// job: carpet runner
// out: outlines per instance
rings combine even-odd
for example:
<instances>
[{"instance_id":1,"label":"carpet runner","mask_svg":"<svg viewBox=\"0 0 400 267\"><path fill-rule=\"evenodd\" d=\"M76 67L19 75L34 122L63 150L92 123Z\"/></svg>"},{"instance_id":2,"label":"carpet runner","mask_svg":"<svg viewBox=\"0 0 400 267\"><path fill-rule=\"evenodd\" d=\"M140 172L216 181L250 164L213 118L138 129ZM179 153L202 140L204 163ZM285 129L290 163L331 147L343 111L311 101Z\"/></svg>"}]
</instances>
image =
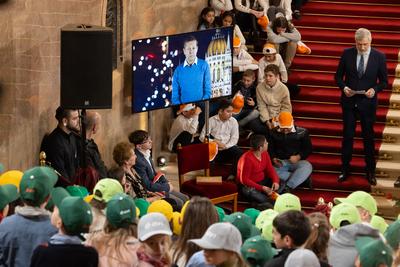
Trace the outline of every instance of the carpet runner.
<instances>
[{"instance_id":1,"label":"carpet runner","mask_svg":"<svg viewBox=\"0 0 400 267\"><path fill-rule=\"evenodd\" d=\"M334 75L343 49L354 46L354 33L357 28L364 27L370 29L373 35L372 46L386 54L389 79L389 87L379 94L379 106L377 110L377 122L374 127L376 140L376 154L378 155L390 102L391 92L395 71L397 65L400 39L400 2L396 0L353 0L349 1L343 0L330 1L326 0L310 0L302 10L303 16L301 20L293 22L302 35L302 39L312 50L312 55L297 55L292 64L289 82L300 84L302 89L299 96L292 100L295 123L308 129L312 137L313 153L309 158L314 170L312 175L313 189L298 189L293 192L301 198L302 205L308 207L315 206L319 197L323 197L326 201L330 201L337 196L345 196L351 192L357 190L371 191L370 187L364 176L365 167L360 125L357 125L353 157L351 164L352 174L346 182L338 184L336 180L341 168L341 162L340 155L341 151L342 123L341 119L342 115L340 104L340 91L334 82Z\"/></svg>"}]
</instances>

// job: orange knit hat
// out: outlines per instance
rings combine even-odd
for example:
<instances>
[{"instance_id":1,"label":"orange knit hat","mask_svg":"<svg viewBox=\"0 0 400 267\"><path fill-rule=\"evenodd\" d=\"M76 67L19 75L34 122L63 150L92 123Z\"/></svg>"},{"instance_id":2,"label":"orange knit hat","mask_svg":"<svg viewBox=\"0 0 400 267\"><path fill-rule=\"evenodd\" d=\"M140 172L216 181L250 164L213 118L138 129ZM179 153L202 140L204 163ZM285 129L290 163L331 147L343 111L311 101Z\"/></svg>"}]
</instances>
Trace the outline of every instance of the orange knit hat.
<instances>
[{"instance_id":1,"label":"orange knit hat","mask_svg":"<svg viewBox=\"0 0 400 267\"><path fill-rule=\"evenodd\" d=\"M244 105L244 98L242 94L241 93L237 93L232 100L233 113L236 114L240 113Z\"/></svg>"},{"instance_id":2,"label":"orange knit hat","mask_svg":"<svg viewBox=\"0 0 400 267\"><path fill-rule=\"evenodd\" d=\"M282 111L279 115L278 122L279 120L279 127L282 128L289 128L293 127L293 118L291 113L287 111Z\"/></svg>"},{"instance_id":3,"label":"orange knit hat","mask_svg":"<svg viewBox=\"0 0 400 267\"><path fill-rule=\"evenodd\" d=\"M266 31L267 29L267 27L269 23L268 17L264 15L265 16L260 17L257 21L257 22L261 27L263 31Z\"/></svg>"},{"instance_id":4,"label":"orange knit hat","mask_svg":"<svg viewBox=\"0 0 400 267\"><path fill-rule=\"evenodd\" d=\"M218 153L218 144L216 142L212 141L211 141L208 143L209 147L209 161L213 161Z\"/></svg>"},{"instance_id":5,"label":"orange knit hat","mask_svg":"<svg viewBox=\"0 0 400 267\"><path fill-rule=\"evenodd\" d=\"M233 39L233 47L240 47L241 46L241 42L240 38L235 36Z\"/></svg>"}]
</instances>

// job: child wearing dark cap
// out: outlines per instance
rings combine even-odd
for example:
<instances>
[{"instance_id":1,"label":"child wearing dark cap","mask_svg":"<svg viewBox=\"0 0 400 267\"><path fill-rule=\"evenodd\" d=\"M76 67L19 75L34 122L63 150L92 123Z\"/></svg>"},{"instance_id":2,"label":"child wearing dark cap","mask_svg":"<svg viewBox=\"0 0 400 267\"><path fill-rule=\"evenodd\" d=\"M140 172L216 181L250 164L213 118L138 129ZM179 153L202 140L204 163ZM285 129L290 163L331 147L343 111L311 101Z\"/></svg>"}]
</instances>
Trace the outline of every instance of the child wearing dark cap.
<instances>
[{"instance_id":1,"label":"child wearing dark cap","mask_svg":"<svg viewBox=\"0 0 400 267\"><path fill-rule=\"evenodd\" d=\"M55 266L93 267L98 266L98 253L94 248L82 245L80 234L87 233L93 218L90 206L81 197L71 197L64 188L59 187L53 189L51 197L54 204L54 208L51 219L51 223L58 228L58 233L52 236L48 243L40 245L34 250L31 261L31 267L40 266L40 267Z\"/></svg>"},{"instance_id":2,"label":"child wearing dark cap","mask_svg":"<svg viewBox=\"0 0 400 267\"><path fill-rule=\"evenodd\" d=\"M136 266L138 263L136 252L140 244L136 237L137 235L137 219L136 208L134 200L130 196L120 193L113 197L108 201L106 211L106 223L102 232L95 234L85 243L92 246L99 252L99 267L107 267Z\"/></svg>"},{"instance_id":3,"label":"child wearing dark cap","mask_svg":"<svg viewBox=\"0 0 400 267\"><path fill-rule=\"evenodd\" d=\"M294 210L290 210L282 213L277 216L273 221L273 240L277 249L280 249L279 253L271 260L264 267L281 267L285 265L286 260L290 254L296 249L303 245L309 236L311 231L311 227L308 219L303 212Z\"/></svg>"},{"instance_id":4,"label":"child wearing dark cap","mask_svg":"<svg viewBox=\"0 0 400 267\"><path fill-rule=\"evenodd\" d=\"M44 209L48 201L50 193L58 178L54 170L48 167L35 167L26 171L23 175L20 184L20 197L23 202L23 206L16 207L14 215L4 218L0 225L0 266L7 266L24 267L29 265L33 250L40 244L48 241L50 237L54 235L57 231L50 223L50 215L48 211Z\"/></svg>"},{"instance_id":5,"label":"child wearing dark cap","mask_svg":"<svg viewBox=\"0 0 400 267\"><path fill-rule=\"evenodd\" d=\"M19 197L18 189L15 185L7 184L5 185L0 186L0 222L8 215L9 207L9 203L10 203L18 199Z\"/></svg>"}]
</instances>

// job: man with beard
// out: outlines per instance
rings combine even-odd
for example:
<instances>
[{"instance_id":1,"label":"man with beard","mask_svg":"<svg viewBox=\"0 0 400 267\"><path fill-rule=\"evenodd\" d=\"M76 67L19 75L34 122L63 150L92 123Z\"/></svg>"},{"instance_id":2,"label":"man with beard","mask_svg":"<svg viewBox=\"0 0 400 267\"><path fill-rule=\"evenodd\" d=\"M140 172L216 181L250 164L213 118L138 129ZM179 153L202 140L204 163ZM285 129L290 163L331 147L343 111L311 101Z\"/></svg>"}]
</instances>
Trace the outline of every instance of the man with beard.
<instances>
[{"instance_id":1,"label":"man with beard","mask_svg":"<svg viewBox=\"0 0 400 267\"><path fill-rule=\"evenodd\" d=\"M75 174L79 166L79 138L77 134L80 130L78 110L65 109L58 106L55 117L58 122L57 127L44 139L40 150L46 152L47 160L56 171L60 174L63 179L59 179L58 184L66 186L71 182L71 179Z\"/></svg>"}]
</instances>

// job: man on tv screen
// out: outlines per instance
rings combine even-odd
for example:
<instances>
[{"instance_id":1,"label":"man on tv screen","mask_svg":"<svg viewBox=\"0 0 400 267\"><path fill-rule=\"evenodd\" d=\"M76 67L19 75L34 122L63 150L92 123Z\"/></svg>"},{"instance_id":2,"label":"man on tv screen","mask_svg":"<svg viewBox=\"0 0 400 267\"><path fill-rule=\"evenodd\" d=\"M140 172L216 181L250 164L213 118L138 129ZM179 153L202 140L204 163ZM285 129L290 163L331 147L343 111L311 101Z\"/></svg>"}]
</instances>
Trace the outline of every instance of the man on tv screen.
<instances>
[{"instance_id":1,"label":"man on tv screen","mask_svg":"<svg viewBox=\"0 0 400 267\"><path fill-rule=\"evenodd\" d=\"M188 36L183 43L183 52L185 56L185 61L175 69L172 82L172 105L176 105L184 103L193 102L204 100L211 98L211 85L210 68L207 62L197 57L198 47L198 43L194 36Z\"/></svg>"}]
</instances>

